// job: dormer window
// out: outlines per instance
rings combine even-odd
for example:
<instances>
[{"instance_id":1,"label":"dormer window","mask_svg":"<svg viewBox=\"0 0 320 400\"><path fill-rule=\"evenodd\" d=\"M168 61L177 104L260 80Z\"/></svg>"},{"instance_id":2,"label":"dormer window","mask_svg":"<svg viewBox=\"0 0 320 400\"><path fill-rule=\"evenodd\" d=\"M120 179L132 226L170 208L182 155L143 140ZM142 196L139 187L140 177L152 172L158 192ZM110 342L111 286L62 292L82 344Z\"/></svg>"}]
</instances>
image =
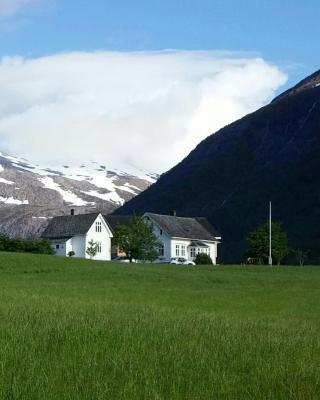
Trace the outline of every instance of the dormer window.
<instances>
[{"instance_id":1,"label":"dormer window","mask_svg":"<svg viewBox=\"0 0 320 400\"><path fill-rule=\"evenodd\" d=\"M97 221L95 225L95 231L98 232L102 232L102 223L99 221Z\"/></svg>"}]
</instances>

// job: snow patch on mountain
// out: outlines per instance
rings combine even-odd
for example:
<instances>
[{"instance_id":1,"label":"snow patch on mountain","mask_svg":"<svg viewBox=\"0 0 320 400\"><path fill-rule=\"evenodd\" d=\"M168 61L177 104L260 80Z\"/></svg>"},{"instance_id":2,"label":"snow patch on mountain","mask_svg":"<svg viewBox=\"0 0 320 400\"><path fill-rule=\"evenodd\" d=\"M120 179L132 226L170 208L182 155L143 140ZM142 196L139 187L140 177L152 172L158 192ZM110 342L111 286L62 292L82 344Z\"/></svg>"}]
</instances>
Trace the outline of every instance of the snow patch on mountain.
<instances>
[{"instance_id":1,"label":"snow patch on mountain","mask_svg":"<svg viewBox=\"0 0 320 400\"><path fill-rule=\"evenodd\" d=\"M10 185L14 184L14 182L10 181L0 177L0 183L2 183Z\"/></svg>"},{"instance_id":2,"label":"snow patch on mountain","mask_svg":"<svg viewBox=\"0 0 320 400\"><path fill-rule=\"evenodd\" d=\"M93 161L77 166L73 166L65 165L61 166L43 165L33 164L23 158L5 155L0 152L0 156L4 159L10 162L11 165L21 171L26 171L44 178L39 179L45 186L46 188L54 190L60 193L65 201L74 205L84 206L90 204L95 204L86 201L80 198L69 190L65 190L59 184L54 181L54 177L61 177L73 181L86 182L100 189L104 189L111 193L101 193L95 190L81 191L91 197L95 197L105 201L110 201L117 205L122 205L129 197L121 195L121 192L127 192L135 196L143 190L130 182L136 180L143 180L147 186L155 182L158 177L157 175L149 174L141 170L130 168L128 173L118 169L109 169L104 164ZM1 164L0 171L1 173L4 169ZM2 183L8 183L3 181Z\"/></svg>"},{"instance_id":3,"label":"snow patch on mountain","mask_svg":"<svg viewBox=\"0 0 320 400\"><path fill-rule=\"evenodd\" d=\"M116 168L112 169L108 169L103 163L99 163L95 161L91 161L86 164L82 164L79 166L70 166L66 165L60 166L47 165L39 166L41 165L31 163L25 159L6 155L0 152L0 156L6 159L18 168L43 176L63 176L70 179L81 181L90 179L95 181L91 183L101 186L102 187L110 185L109 180L99 179L108 177L108 175L116 175L122 177L134 177L153 183L158 179L158 175L150 173L130 167L126 168L126 172ZM104 187L107 189L112 190L112 188ZM0 172L4 169L0 168Z\"/></svg>"},{"instance_id":4,"label":"snow patch on mountain","mask_svg":"<svg viewBox=\"0 0 320 400\"><path fill-rule=\"evenodd\" d=\"M92 197L96 197L106 201L110 201L120 206L124 204L124 200L115 192L111 192L104 194L98 192L94 190L92 190L87 192L85 191L82 192Z\"/></svg>"},{"instance_id":5,"label":"snow patch on mountain","mask_svg":"<svg viewBox=\"0 0 320 400\"><path fill-rule=\"evenodd\" d=\"M12 197L4 197L0 196L0 203L15 205L25 205L29 204L29 201L27 200L23 200L23 201L16 199Z\"/></svg>"},{"instance_id":6,"label":"snow patch on mountain","mask_svg":"<svg viewBox=\"0 0 320 400\"><path fill-rule=\"evenodd\" d=\"M63 190L60 185L59 186L56 182L55 183L51 177L44 177L42 178L38 178L39 181L43 184L45 188L49 189L54 190L61 194L63 200L72 205L77 206L85 206L89 204L94 204L85 201L73 193L69 191Z\"/></svg>"}]
</instances>

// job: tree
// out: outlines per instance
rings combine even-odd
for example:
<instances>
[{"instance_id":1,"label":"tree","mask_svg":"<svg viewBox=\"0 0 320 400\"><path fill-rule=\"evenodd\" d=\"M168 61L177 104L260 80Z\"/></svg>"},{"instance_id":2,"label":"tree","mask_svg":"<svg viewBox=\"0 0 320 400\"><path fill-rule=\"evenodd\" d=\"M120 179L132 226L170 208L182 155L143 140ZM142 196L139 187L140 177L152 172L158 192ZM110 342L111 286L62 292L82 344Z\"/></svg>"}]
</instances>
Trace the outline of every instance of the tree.
<instances>
[{"instance_id":1,"label":"tree","mask_svg":"<svg viewBox=\"0 0 320 400\"><path fill-rule=\"evenodd\" d=\"M294 249L296 250L292 250L292 252L300 266L303 266L305 262L308 258L309 252L309 250L306 251L301 249Z\"/></svg>"},{"instance_id":2,"label":"tree","mask_svg":"<svg viewBox=\"0 0 320 400\"><path fill-rule=\"evenodd\" d=\"M134 216L126 225L120 224L116 226L114 236L115 242L119 249L125 253L131 263L133 259L140 260L154 261L158 256L159 242L154 234L152 225L144 220L143 218Z\"/></svg>"},{"instance_id":3,"label":"tree","mask_svg":"<svg viewBox=\"0 0 320 400\"><path fill-rule=\"evenodd\" d=\"M248 235L247 242L248 246L247 257L260 258L267 262L269 254L269 222L260 226L255 230ZM288 243L287 234L283 230L279 223L272 222L271 228L272 236L272 257L279 266L281 261L286 257L289 251L288 247Z\"/></svg>"},{"instance_id":4,"label":"tree","mask_svg":"<svg viewBox=\"0 0 320 400\"><path fill-rule=\"evenodd\" d=\"M213 263L211 258L208 254L204 253L198 253L196 256L195 260L194 260L197 265L212 265Z\"/></svg>"},{"instance_id":5,"label":"tree","mask_svg":"<svg viewBox=\"0 0 320 400\"><path fill-rule=\"evenodd\" d=\"M87 246L86 252L89 256L91 260L97 254L98 248L98 243L94 241L91 239L88 243L88 248Z\"/></svg>"}]
</instances>

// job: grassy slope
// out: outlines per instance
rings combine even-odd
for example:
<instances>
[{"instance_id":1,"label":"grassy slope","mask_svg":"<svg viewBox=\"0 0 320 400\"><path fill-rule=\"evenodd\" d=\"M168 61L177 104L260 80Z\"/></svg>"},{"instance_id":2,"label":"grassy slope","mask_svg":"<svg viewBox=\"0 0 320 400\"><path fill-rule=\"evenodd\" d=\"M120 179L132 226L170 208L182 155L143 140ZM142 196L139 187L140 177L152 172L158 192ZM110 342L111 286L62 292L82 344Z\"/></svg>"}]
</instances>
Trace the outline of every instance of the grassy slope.
<instances>
[{"instance_id":1,"label":"grassy slope","mask_svg":"<svg viewBox=\"0 0 320 400\"><path fill-rule=\"evenodd\" d=\"M319 335L320 321L320 269L316 268L219 267L221 268L114 264L44 256L0 254L0 399L220 399L319 399L320 387L320 339Z\"/></svg>"}]
</instances>

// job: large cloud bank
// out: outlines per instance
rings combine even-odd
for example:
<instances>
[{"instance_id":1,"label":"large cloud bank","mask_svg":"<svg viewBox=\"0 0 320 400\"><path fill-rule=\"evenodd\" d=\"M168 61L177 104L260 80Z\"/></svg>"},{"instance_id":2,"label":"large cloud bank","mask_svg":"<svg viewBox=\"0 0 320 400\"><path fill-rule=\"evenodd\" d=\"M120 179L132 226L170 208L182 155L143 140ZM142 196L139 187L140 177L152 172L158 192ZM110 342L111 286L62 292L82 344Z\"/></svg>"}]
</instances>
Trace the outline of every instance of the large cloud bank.
<instances>
[{"instance_id":1,"label":"large cloud bank","mask_svg":"<svg viewBox=\"0 0 320 400\"><path fill-rule=\"evenodd\" d=\"M38 162L53 165L59 163L73 164L93 160L105 163L111 167L124 168L128 165L156 172L162 172L174 165L190 152L202 139L227 124L265 104L274 96L275 92L286 80L286 75L276 67L259 58L235 56L210 52L172 52L117 53L109 52L60 54L36 59L3 58L0 63L0 150Z\"/></svg>"}]
</instances>

